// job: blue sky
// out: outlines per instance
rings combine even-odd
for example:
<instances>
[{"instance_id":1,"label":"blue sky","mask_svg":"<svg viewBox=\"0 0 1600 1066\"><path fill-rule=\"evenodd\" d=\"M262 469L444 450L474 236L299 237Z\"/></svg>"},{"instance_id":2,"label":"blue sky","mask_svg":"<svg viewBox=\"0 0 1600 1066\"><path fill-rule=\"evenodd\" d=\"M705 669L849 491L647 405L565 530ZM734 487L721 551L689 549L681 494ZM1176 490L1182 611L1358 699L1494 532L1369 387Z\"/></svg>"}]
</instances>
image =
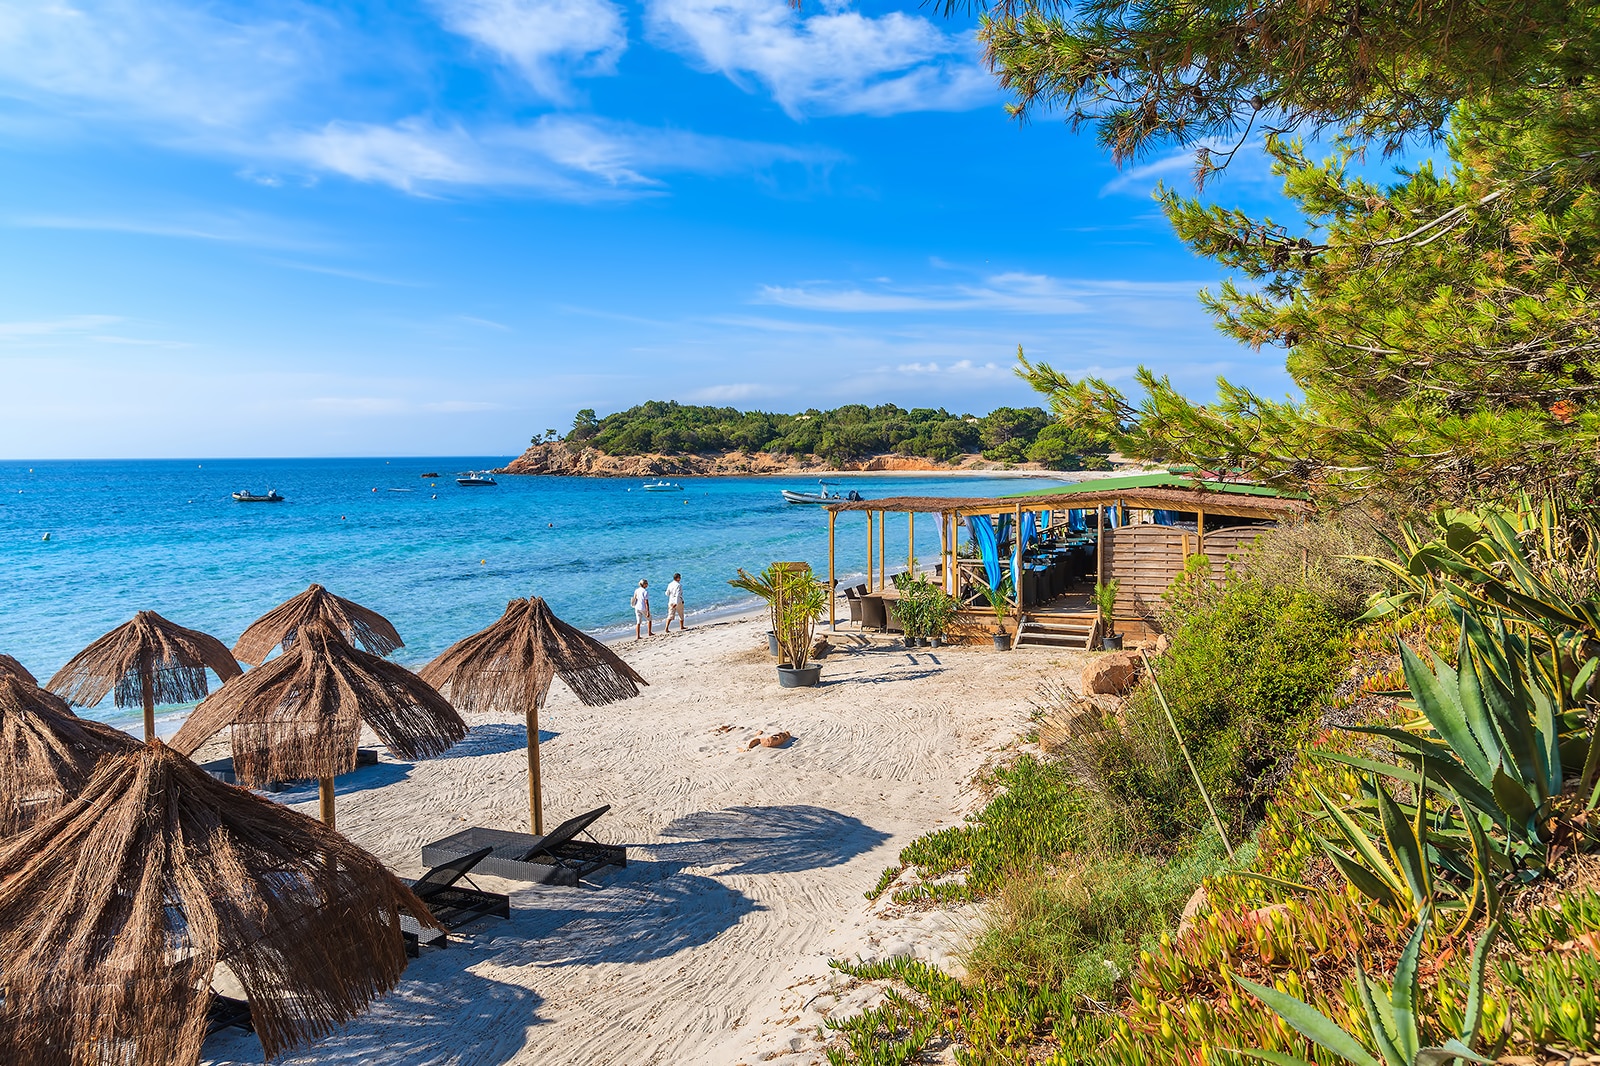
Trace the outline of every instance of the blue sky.
<instances>
[{"instance_id":1,"label":"blue sky","mask_svg":"<svg viewBox=\"0 0 1600 1066\"><path fill-rule=\"evenodd\" d=\"M1037 401L1012 372L1017 345L1059 367L1125 379L1143 361L1203 397L1219 373L1277 395L1288 390L1280 352L1253 353L1218 335L1193 295L1221 275L1175 242L1149 196L1157 180L1187 183L1189 158L1177 151L1118 173L1089 137L1047 120L1019 127L979 56L971 25L916 6L747 0L444 0L311 3L160 0L9 0L0 22L0 457L513 454L545 427L565 428L579 406L606 412L654 397L786 410L858 401L972 410ZM1244 159L1207 194L1257 211L1279 203L1259 158Z\"/></svg>"}]
</instances>

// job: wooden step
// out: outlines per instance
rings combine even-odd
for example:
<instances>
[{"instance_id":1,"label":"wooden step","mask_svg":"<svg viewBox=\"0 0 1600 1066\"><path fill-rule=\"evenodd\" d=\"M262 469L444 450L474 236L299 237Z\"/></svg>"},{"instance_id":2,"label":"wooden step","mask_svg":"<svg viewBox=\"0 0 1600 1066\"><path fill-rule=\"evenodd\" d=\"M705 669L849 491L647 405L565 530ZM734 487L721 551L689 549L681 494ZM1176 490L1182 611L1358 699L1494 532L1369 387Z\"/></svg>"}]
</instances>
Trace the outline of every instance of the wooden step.
<instances>
[{"instance_id":1,"label":"wooden step","mask_svg":"<svg viewBox=\"0 0 1600 1066\"><path fill-rule=\"evenodd\" d=\"M1015 645L1086 649L1095 630L1096 616L1091 613L1051 613L1026 613L1016 636Z\"/></svg>"}]
</instances>

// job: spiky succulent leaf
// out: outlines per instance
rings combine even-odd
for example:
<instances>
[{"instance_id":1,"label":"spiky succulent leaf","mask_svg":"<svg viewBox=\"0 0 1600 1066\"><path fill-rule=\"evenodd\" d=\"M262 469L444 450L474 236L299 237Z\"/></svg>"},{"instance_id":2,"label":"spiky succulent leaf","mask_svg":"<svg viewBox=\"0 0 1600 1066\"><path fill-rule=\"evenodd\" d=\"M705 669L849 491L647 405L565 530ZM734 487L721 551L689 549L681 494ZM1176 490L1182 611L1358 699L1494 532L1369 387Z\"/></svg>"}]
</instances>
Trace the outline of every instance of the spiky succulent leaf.
<instances>
[{"instance_id":1,"label":"spiky succulent leaf","mask_svg":"<svg viewBox=\"0 0 1600 1066\"><path fill-rule=\"evenodd\" d=\"M1357 1039L1319 1011L1295 997L1234 975L1234 981L1278 1014L1293 1028L1315 1044L1359 1066L1381 1066Z\"/></svg>"}]
</instances>

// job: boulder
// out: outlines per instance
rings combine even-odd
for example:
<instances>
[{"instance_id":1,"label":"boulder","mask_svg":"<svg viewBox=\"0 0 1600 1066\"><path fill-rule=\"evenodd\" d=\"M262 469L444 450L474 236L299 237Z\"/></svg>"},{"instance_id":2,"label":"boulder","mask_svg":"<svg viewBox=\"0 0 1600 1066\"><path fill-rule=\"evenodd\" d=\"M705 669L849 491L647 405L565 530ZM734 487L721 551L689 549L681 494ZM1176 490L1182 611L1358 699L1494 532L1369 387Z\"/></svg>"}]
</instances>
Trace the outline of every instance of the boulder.
<instances>
[{"instance_id":1,"label":"boulder","mask_svg":"<svg viewBox=\"0 0 1600 1066\"><path fill-rule=\"evenodd\" d=\"M1125 651L1098 655L1084 668L1080 682L1080 691L1087 695L1093 694L1120 695L1130 690L1137 679L1139 671L1139 658L1137 653Z\"/></svg>"},{"instance_id":2,"label":"boulder","mask_svg":"<svg viewBox=\"0 0 1600 1066\"><path fill-rule=\"evenodd\" d=\"M1183 909L1177 931L1177 936L1181 938L1191 929L1208 903L1207 895L1204 885L1200 885L1193 893Z\"/></svg>"}]
</instances>

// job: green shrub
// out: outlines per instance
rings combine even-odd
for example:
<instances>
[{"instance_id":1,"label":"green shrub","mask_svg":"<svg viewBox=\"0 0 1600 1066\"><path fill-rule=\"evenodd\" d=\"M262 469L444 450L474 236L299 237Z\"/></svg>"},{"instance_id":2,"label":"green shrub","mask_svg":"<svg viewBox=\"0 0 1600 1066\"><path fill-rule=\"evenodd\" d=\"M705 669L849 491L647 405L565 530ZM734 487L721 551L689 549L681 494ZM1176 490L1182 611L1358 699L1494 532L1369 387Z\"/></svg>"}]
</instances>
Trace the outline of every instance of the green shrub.
<instances>
[{"instance_id":1,"label":"green shrub","mask_svg":"<svg viewBox=\"0 0 1600 1066\"><path fill-rule=\"evenodd\" d=\"M1313 724L1346 659L1347 636L1337 612L1308 590L1269 586L1252 579L1234 579L1214 599L1190 612L1158 665L1159 680L1202 779L1232 833L1259 819L1267 796L1283 776ZM1162 847L1192 834L1208 820L1204 804L1181 757L1148 678L1131 694L1122 717L1107 717L1105 730L1091 736L1071 760L1080 780L1099 797L1106 812L1150 846Z\"/></svg>"}]
</instances>

